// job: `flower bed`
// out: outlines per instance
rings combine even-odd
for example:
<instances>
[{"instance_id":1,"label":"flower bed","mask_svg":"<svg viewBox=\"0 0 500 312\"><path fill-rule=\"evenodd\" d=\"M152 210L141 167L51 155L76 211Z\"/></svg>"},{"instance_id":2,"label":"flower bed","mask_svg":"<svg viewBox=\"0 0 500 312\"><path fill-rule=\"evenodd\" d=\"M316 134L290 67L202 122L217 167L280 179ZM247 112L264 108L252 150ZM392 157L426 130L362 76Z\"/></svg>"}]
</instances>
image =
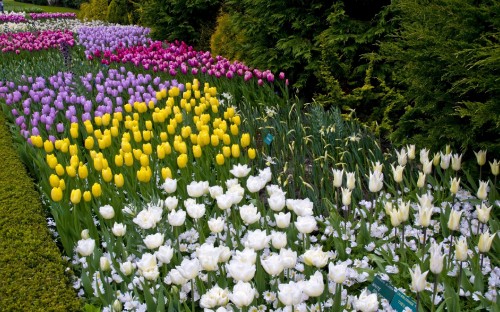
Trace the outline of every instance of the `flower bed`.
<instances>
[{"instance_id":1,"label":"flower bed","mask_svg":"<svg viewBox=\"0 0 500 312\"><path fill-rule=\"evenodd\" d=\"M30 32L22 32L10 34L0 34L0 48L3 54L4 53L14 52L18 54L22 51L38 51L42 50L55 49L59 48L61 43L64 42L71 46L75 44L72 31L48 31L43 31L34 33Z\"/></svg>"}]
</instances>

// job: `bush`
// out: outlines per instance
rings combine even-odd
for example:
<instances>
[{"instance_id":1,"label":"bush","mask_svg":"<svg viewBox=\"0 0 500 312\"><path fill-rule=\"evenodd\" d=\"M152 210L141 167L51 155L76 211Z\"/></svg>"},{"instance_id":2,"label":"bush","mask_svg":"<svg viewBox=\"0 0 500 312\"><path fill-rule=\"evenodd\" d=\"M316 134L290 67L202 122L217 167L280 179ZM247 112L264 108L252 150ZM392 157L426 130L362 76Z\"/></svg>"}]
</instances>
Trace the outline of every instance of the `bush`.
<instances>
[{"instance_id":1,"label":"bush","mask_svg":"<svg viewBox=\"0 0 500 312\"><path fill-rule=\"evenodd\" d=\"M107 21L108 9L108 4L107 0L90 0L90 2L85 2L80 5L80 9L79 16L80 19L95 20Z\"/></svg>"},{"instance_id":2,"label":"bush","mask_svg":"<svg viewBox=\"0 0 500 312\"><path fill-rule=\"evenodd\" d=\"M391 137L396 143L416 143L436 149L446 143L465 151L485 149L497 155L500 151L500 139L498 135L500 127L500 88L498 82L500 46L498 39L500 22L496 13L500 11L500 3L496 1L441 0L437 1L418 0L402 0L393 2L394 9L397 10L400 26L394 37L389 37L380 44L380 61L389 63L393 67L391 85L405 100L406 105L397 120L396 128Z\"/></svg>"},{"instance_id":3,"label":"bush","mask_svg":"<svg viewBox=\"0 0 500 312\"><path fill-rule=\"evenodd\" d=\"M3 167L9 170L0 170L0 238L0 281L0 305L4 311L79 311L81 306L65 275L61 255L49 234L40 201L40 195L36 192L32 181L27 175L24 167L12 146L11 135L7 129L3 115L0 110L0 155Z\"/></svg>"},{"instance_id":4,"label":"bush","mask_svg":"<svg viewBox=\"0 0 500 312\"><path fill-rule=\"evenodd\" d=\"M112 0L108 7L107 20L112 23L125 24L129 24L128 14L127 9L127 5L126 0Z\"/></svg>"},{"instance_id":5,"label":"bush","mask_svg":"<svg viewBox=\"0 0 500 312\"><path fill-rule=\"evenodd\" d=\"M143 3L140 8L141 12L141 21L142 25L152 28L152 38L159 40L178 40L185 41L199 50L208 50L210 46L210 37L215 27L216 17L221 5L221 0L151 0Z\"/></svg>"}]
</instances>

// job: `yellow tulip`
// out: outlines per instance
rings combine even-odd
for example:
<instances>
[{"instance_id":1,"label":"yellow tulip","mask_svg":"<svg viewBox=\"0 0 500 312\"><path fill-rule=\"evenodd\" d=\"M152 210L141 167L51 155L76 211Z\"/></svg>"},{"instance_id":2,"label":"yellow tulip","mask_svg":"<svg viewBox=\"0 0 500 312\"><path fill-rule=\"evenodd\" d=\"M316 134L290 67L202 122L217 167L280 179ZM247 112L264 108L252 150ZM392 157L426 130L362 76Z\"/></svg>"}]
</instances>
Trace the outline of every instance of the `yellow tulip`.
<instances>
[{"instance_id":1,"label":"yellow tulip","mask_svg":"<svg viewBox=\"0 0 500 312\"><path fill-rule=\"evenodd\" d=\"M94 168L97 171L101 171L103 168L103 159L100 157L95 157L93 162Z\"/></svg>"},{"instance_id":2,"label":"yellow tulip","mask_svg":"<svg viewBox=\"0 0 500 312\"><path fill-rule=\"evenodd\" d=\"M89 120L87 123L84 123L86 131L88 135L92 133L93 131L93 127L91 123L90 122Z\"/></svg>"},{"instance_id":3,"label":"yellow tulip","mask_svg":"<svg viewBox=\"0 0 500 312\"><path fill-rule=\"evenodd\" d=\"M170 155L172 151L172 150L171 146L169 142L164 142L166 143L162 144L164 150L166 154L166 155Z\"/></svg>"},{"instance_id":4,"label":"yellow tulip","mask_svg":"<svg viewBox=\"0 0 500 312\"><path fill-rule=\"evenodd\" d=\"M233 124L238 125L238 127L241 123L241 117L238 115L237 115L233 117L232 120Z\"/></svg>"},{"instance_id":5,"label":"yellow tulip","mask_svg":"<svg viewBox=\"0 0 500 312\"><path fill-rule=\"evenodd\" d=\"M75 177L76 175L76 171L74 167L72 166L66 166L66 171L69 177Z\"/></svg>"},{"instance_id":6,"label":"yellow tulip","mask_svg":"<svg viewBox=\"0 0 500 312\"><path fill-rule=\"evenodd\" d=\"M89 202L92 198L92 195L90 191L85 191L83 194L83 198L85 202Z\"/></svg>"},{"instance_id":7,"label":"yellow tulip","mask_svg":"<svg viewBox=\"0 0 500 312\"><path fill-rule=\"evenodd\" d=\"M162 142L163 142L167 141L168 137L168 134L165 132L161 132L160 134L160 138Z\"/></svg>"},{"instance_id":8,"label":"yellow tulip","mask_svg":"<svg viewBox=\"0 0 500 312\"><path fill-rule=\"evenodd\" d=\"M111 123L113 127L118 128L119 128L120 120L119 121L116 117L116 113L115 113Z\"/></svg>"},{"instance_id":9,"label":"yellow tulip","mask_svg":"<svg viewBox=\"0 0 500 312\"><path fill-rule=\"evenodd\" d=\"M219 137L217 135L213 134L211 136L211 145L215 147L216 146L218 146L219 142Z\"/></svg>"},{"instance_id":10,"label":"yellow tulip","mask_svg":"<svg viewBox=\"0 0 500 312\"><path fill-rule=\"evenodd\" d=\"M224 119L232 119L235 115L235 111L234 107L228 107L226 111L227 113L227 118Z\"/></svg>"},{"instance_id":11,"label":"yellow tulip","mask_svg":"<svg viewBox=\"0 0 500 312\"><path fill-rule=\"evenodd\" d=\"M230 145L231 143L231 139L229 135L225 133L224 135L223 133L223 139L222 137L224 145Z\"/></svg>"},{"instance_id":12,"label":"yellow tulip","mask_svg":"<svg viewBox=\"0 0 500 312\"><path fill-rule=\"evenodd\" d=\"M198 138L199 145L204 146L210 144L211 139L208 131L203 131L199 133L199 140Z\"/></svg>"},{"instance_id":13,"label":"yellow tulip","mask_svg":"<svg viewBox=\"0 0 500 312\"><path fill-rule=\"evenodd\" d=\"M58 187L62 190L64 191L66 188L65 180L64 179L60 179L59 184L59 186Z\"/></svg>"},{"instance_id":14,"label":"yellow tulip","mask_svg":"<svg viewBox=\"0 0 500 312\"><path fill-rule=\"evenodd\" d=\"M102 173L103 180L106 182L110 182L113 178L113 176L111 168L105 168L107 169L103 169L101 175Z\"/></svg>"},{"instance_id":15,"label":"yellow tulip","mask_svg":"<svg viewBox=\"0 0 500 312\"><path fill-rule=\"evenodd\" d=\"M41 137L39 136L32 136L30 137L31 141L31 144L32 142L33 146L40 148L43 146L43 141Z\"/></svg>"},{"instance_id":16,"label":"yellow tulip","mask_svg":"<svg viewBox=\"0 0 500 312\"><path fill-rule=\"evenodd\" d=\"M154 101L150 100L148 103L148 108L151 110L155 108L155 104Z\"/></svg>"},{"instance_id":17,"label":"yellow tulip","mask_svg":"<svg viewBox=\"0 0 500 312\"><path fill-rule=\"evenodd\" d=\"M140 162L141 166L145 167L149 165L149 158L147 154L142 154L140 158Z\"/></svg>"},{"instance_id":18,"label":"yellow tulip","mask_svg":"<svg viewBox=\"0 0 500 312\"><path fill-rule=\"evenodd\" d=\"M134 141L137 142L137 143L142 141L142 139L141 132L139 131L134 131L133 134Z\"/></svg>"},{"instance_id":19,"label":"yellow tulip","mask_svg":"<svg viewBox=\"0 0 500 312\"><path fill-rule=\"evenodd\" d=\"M231 147L231 153L232 157L237 158L240 156L240 146L237 144L233 144Z\"/></svg>"},{"instance_id":20,"label":"yellow tulip","mask_svg":"<svg viewBox=\"0 0 500 312\"><path fill-rule=\"evenodd\" d=\"M47 154L46 159L48 165L51 169L55 169L55 168L58 163L57 157L52 154Z\"/></svg>"},{"instance_id":21,"label":"yellow tulip","mask_svg":"<svg viewBox=\"0 0 500 312\"><path fill-rule=\"evenodd\" d=\"M151 155L152 153L152 147L151 143L146 143L148 144L143 144L143 153L147 155Z\"/></svg>"},{"instance_id":22,"label":"yellow tulip","mask_svg":"<svg viewBox=\"0 0 500 312\"><path fill-rule=\"evenodd\" d=\"M82 193L80 189L73 189L71 192L70 197L70 201L74 204L76 205L77 204L81 201L82 195Z\"/></svg>"},{"instance_id":23,"label":"yellow tulip","mask_svg":"<svg viewBox=\"0 0 500 312\"><path fill-rule=\"evenodd\" d=\"M249 148L248 151L248 157L253 160L254 158L255 160L256 154L256 150L252 148Z\"/></svg>"},{"instance_id":24,"label":"yellow tulip","mask_svg":"<svg viewBox=\"0 0 500 312\"><path fill-rule=\"evenodd\" d=\"M241 142L241 146L244 148L249 146L250 144L250 134L248 133L243 133L240 142Z\"/></svg>"},{"instance_id":25,"label":"yellow tulip","mask_svg":"<svg viewBox=\"0 0 500 312\"><path fill-rule=\"evenodd\" d=\"M55 174L51 174L49 178L49 182L52 188L53 187L58 187L60 182L60 181L59 177Z\"/></svg>"},{"instance_id":26,"label":"yellow tulip","mask_svg":"<svg viewBox=\"0 0 500 312\"><path fill-rule=\"evenodd\" d=\"M182 138L186 139L188 137L191 135L192 131L190 126L186 126L181 128L181 134Z\"/></svg>"},{"instance_id":27,"label":"yellow tulip","mask_svg":"<svg viewBox=\"0 0 500 312\"><path fill-rule=\"evenodd\" d=\"M110 129L110 133L112 137L117 137L119 134L119 130L117 126L112 126Z\"/></svg>"},{"instance_id":28,"label":"yellow tulip","mask_svg":"<svg viewBox=\"0 0 500 312\"><path fill-rule=\"evenodd\" d=\"M133 149L133 153L134 157L136 160L140 160L141 155L143 154L142 151L143 150L137 149Z\"/></svg>"},{"instance_id":29,"label":"yellow tulip","mask_svg":"<svg viewBox=\"0 0 500 312\"><path fill-rule=\"evenodd\" d=\"M169 167L165 167L161 169L162 178L165 180L168 178L172 178L172 176L171 169Z\"/></svg>"},{"instance_id":30,"label":"yellow tulip","mask_svg":"<svg viewBox=\"0 0 500 312\"><path fill-rule=\"evenodd\" d=\"M163 144L161 145L157 145L157 151L156 155L158 158L159 159L164 159L166 155L163 145Z\"/></svg>"},{"instance_id":31,"label":"yellow tulip","mask_svg":"<svg viewBox=\"0 0 500 312\"><path fill-rule=\"evenodd\" d=\"M44 144L43 142L44 149L46 153L51 153L54 149L54 144L49 140L45 140Z\"/></svg>"},{"instance_id":32,"label":"yellow tulip","mask_svg":"<svg viewBox=\"0 0 500 312\"><path fill-rule=\"evenodd\" d=\"M124 160L122 155L121 154L117 154L114 159L115 165L119 167L123 166L123 164Z\"/></svg>"},{"instance_id":33,"label":"yellow tulip","mask_svg":"<svg viewBox=\"0 0 500 312\"><path fill-rule=\"evenodd\" d=\"M218 106L216 105L212 105L211 108L213 113L218 113Z\"/></svg>"},{"instance_id":34,"label":"yellow tulip","mask_svg":"<svg viewBox=\"0 0 500 312\"><path fill-rule=\"evenodd\" d=\"M198 135L196 134L191 134L190 137L191 143L194 144L198 144Z\"/></svg>"},{"instance_id":35,"label":"yellow tulip","mask_svg":"<svg viewBox=\"0 0 500 312\"><path fill-rule=\"evenodd\" d=\"M182 154L187 154L187 146L185 142L181 142L179 143L178 144L178 152Z\"/></svg>"},{"instance_id":36,"label":"yellow tulip","mask_svg":"<svg viewBox=\"0 0 500 312\"><path fill-rule=\"evenodd\" d=\"M91 190L92 190L92 194L94 197L98 197L102 195L102 189L100 184L96 182L97 183L94 183Z\"/></svg>"},{"instance_id":37,"label":"yellow tulip","mask_svg":"<svg viewBox=\"0 0 500 312\"><path fill-rule=\"evenodd\" d=\"M175 113L175 119L178 124L182 123L183 119L183 115L181 113L177 113L176 115Z\"/></svg>"},{"instance_id":38,"label":"yellow tulip","mask_svg":"<svg viewBox=\"0 0 500 312\"><path fill-rule=\"evenodd\" d=\"M178 87L174 87L170 89L169 88L168 93L169 97L175 97L179 96L180 92L180 89Z\"/></svg>"},{"instance_id":39,"label":"yellow tulip","mask_svg":"<svg viewBox=\"0 0 500 312\"><path fill-rule=\"evenodd\" d=\"M224 157L229 158L231 155L231 148L228 146L223 146L222 151L222 155L223 153Z\"/></svg>"},{"instance_id":40,"label":"yellow tulip","mask_svg":"<svg viewBox=\"0 0 500 312\"><path fill-rule=\"evenodd\" d=\"M87 166L82 164L78 168L78 175L80 179L86 179L88 176L88 170Z\"/></svg>"},{"instance_id":41,"label":"yellow tulip","mask_svg":"<svg viewBox=\"0 0 500 312\"><path fill-rule=\"evenodd\" d=\"M93 137L90 136L86 138L85 141L84 146L85 144L85 148L89 150L93 148L94 144L94 140Z\"/></svg>"},{"instance_id":42,"label":"yellow tulip","mask_svg":"<svg viewBox=\"0 0 500 312\"><path fill-rule=\"evenodd\" d=\"M62 200L63 194L62 189L58 187L53 187L51 191L51 197L54 202L58 202Z\"/></svg>"},{"instance_id":43,"label":"yellow tulip","mask_svg":"<svg viewBox=\"0 0 500 312\"><path fill-rule=\"evenodd\" d=\"M143 135L143 139L146 141L150 141L152 136L152 135L151 131L147 130L144 130L142 134Z\"/></svg>"},{"instance_id":44,"label":"yellow tulip","mask_svg":"<svg viewBox=\"0 0 500 312\"><path fill-rule=\"evenodd\" d=\"M175 132L175 127L171 124L170 123L167 127L167 130L168 134L174 134Z\"/></svg>"},{"instance_id":45,"label":"yellow tulip","mask_svg":"<svg viewBox=\"0 0 500 312\"><path fill-rule=\"evenodd\" d=\"M55 148L58 150L60 150L63 143L63 140L56 140L54 144Z\"/></svg>"},{"instance_id":46,"label":"yellow tulip","mask_svg":"<svg viewBox=\"0 0 500 312\"><path fill-rule=\"evenodd\" d=\"M107 113L102 116L102 125L106 127L108 126L111 120L111 115L108 113Z\"/></svg>"},{"instance_id":47,"label":"yellow tulip","mask_svg":"<svg viewBox=\"0 0 500 312\"><path fill-rule=\"evenodd\" d=\"M124 152L123 158L124 156L125 165L129 167L133 165L134 161L132 153L128 152L126 152L125 154Z\"/></svg>"},{"instance_id":48,"label":"yellow tulip","mask_svg":"<svg viewBox=\"0 0 500 312\"><path fill-rule=\"evenodd\" d=\"M74 156L78 154L78 146L77 144L73 144L69 146L69 152L71 156Z\"/></svg>"},{"instance_id":49,"label":"yellow tulip","mask_svg":"<svg viewBox=\"0 0 500 312\"><path fill-rule=\"evenodd\" d=\"M202 150L200 146L198 145L193 145L192 150L193 148L193 154L195 158L200 158L202 155Z\"/></svg>"},{"instance_id":50,"label":"yellow tulip","mask_svg":"<svg viewBox=\"0 0 500 312\"><path fill-rule=\"evenodd\" d=\"M234 124L233 123L230 127L230 130L231 134L235 136L238 135L239 131L238 126Z\"/></svg>"},{"instance_id":51,"label":"yellow tulip","mask_svg":"<svg viewBox=\"0 0 500 312\"><path fill-rule=\"evenodd\" d=\"M227 132L227 122L224 120L220 122L219 125L219 129L221 129L224 133Z\"/></svg>"},{"instance_id":52,"label":"yellow tulip","mask_svg":"<svg viewBox=\"0 0 500 312\"><path fill-rule=\"evenodd\" d=\"M177 164L179 168L185 168L187 164L188 159L187 154L182 154L177 157Z\"/></svg>"},{"instance_id":53,"label":"yellow tulip","mask_svg":"<svg viewBox=\"0 0 500 312\"><path fill-rule=\"evenodd\" d=\"M69 149L69 144L67 142L63 142L60 149L62 151L60 152L67 153Z\"/></svg>"},{"instance_id":54,"label":"yellow tulip","mask_svg":"<svg viewBox=\"0 0 500 312\"><path fill-rule=\"evenodd\" d=\"M114 181L115 185L119 188L123 187L124 183L124 178L122 174L121 173L119 174L115 174L114 177Z\"/></svg>"},{"instance_id":55,"label":"yellow tulip","mask_svg":"<svg viewBox=\"0 0 500 312\"><path fill-rule=\"evenodd\" d=\"M94 122L97 126L101 126L102 124L102 118L99 116L95 116L94 118Z\"/></svg>"},{"instance_id":56,"label":"yellow tulip","mask_svg":"<svg viewBox=\"0 0 500 312\"><path fill-rule=\"evenodd\" d=\"M57 164L55 168L56 173L59 177L60 176L64 175L65 171L63 166L61 164Z\"/></svg>"},{"instance_id":57,"label":"yellow tulip","mask_svg":"<svg viewBox=\"0 0 500 312\"><path fill-rule=\"evenodd\" d=\"M216 163L219 165L223 165L225 161L224 155L219 153L219 154L216 155Z\"/></svg>"},{"instance_id":58,"label":"yellow tulip","mask_svg":"<svg viewBox=\"0 0 500 312\"><path fill-rule=\"evenodd\" d=\"M127 141L123 141L122 139L121 145L121 149L125 152L130 152L132 151L132 147L130 143Z\"/></svg>"},{"instance_id":59,"label":"yellow tulip","mask_svg":"<svg viewBox=\"0 0 500 312\"><path fill-rule=\"evenodd\" d=\"M79 132L78 133L78 128L70 128L70 134L72 138L78 138Z\"/></svg>"}]
</instances>

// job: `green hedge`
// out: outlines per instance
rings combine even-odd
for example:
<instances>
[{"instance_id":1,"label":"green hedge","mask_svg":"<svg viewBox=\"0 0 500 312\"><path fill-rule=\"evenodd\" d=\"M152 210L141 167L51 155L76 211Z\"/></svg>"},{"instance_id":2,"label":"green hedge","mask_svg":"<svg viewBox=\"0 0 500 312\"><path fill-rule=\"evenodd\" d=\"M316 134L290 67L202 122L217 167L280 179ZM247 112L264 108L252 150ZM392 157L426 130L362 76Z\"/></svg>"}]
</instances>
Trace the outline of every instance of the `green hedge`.
<instances>
[{"instance_id":1,"label":"green hedge","mask_svg":"<svg viewBox=\"0 0 500 312\"><path fill-rule=\"evenodd\" d=\"M0 174L0 311L81 311L81 305L69 283L68 278L65 274L63 262L61 255L48 230L39 194L35 189L33 181L28 177L25 169L13 147L11 136L7 127L5 118L0 110L0 158L2 162Z\"/></svg>"}]
</instances>

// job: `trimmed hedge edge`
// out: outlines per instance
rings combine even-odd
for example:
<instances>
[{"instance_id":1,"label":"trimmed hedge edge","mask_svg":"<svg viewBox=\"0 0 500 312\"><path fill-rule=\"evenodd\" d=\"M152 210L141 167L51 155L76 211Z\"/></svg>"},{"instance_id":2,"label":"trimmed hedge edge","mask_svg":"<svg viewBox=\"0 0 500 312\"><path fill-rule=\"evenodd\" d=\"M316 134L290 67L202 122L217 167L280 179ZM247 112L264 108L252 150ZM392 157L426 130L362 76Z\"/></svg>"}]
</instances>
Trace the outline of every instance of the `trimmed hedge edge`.
<instances>
[{"instance_id":1,"label":"trimmed hedge edge","mask_svg":"<svg viewBox=\"0 0 500 312\"><path fill-rule=\"evenodd\" d=\"M65 269L61 255L48 229L39 195L32 180L27 174L26 170L13 146L11 135L8 128L6 119L1 110L0 112L0 182L0 310L5 311L82 311L82 306L65 273Z\"/></svg>"}]
</instances>

